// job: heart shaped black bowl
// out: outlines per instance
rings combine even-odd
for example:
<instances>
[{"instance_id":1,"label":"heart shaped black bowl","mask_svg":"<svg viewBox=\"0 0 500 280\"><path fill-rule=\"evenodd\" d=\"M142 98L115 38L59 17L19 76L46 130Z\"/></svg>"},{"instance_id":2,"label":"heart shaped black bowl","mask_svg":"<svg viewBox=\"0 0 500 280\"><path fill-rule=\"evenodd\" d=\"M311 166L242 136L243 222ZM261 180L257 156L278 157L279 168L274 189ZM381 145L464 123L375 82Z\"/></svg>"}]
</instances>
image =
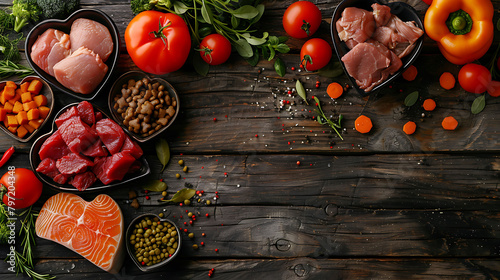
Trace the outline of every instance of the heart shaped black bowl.
<instances>
[{"instance_id":1,"label":"heart shaped black bowl","mask_svg":"<svg viewBox=\"0 0 500 280\"><path fill-rule=\"evenodd\" d=\"M146 176L150 173L150 168L148 163L144 156L139 159L141 166L139 170L133 173L127 174L121 181L113 182L105 186L101 181L97 180L94 184L83 191L80 191L70 184L66 184L62 185L57 183L51 178L39 172L35 171L41 161L39 156L39 152L41 147L47 138L51 136L57 129L55 121L59 116L72 106L77 106L79 103L73 103L65 106L55 115L52 126L52 131L39 137L33 144L30 151L30 163L32 170L34 170L37 177L44 183L59 191L74 192L89 192L111 188L127 183ZM100 111L105 119L110 117L101 109L93 105L95 112Z\"/></svg>"},{"instance_id":2,"label":"heart shaped black bowl","mask_svg":"<svg viewBox=\"0 0 500 280\"><path fill-rule=\"evenodd\" d=\"M109 16L103 12L95 9L82 9L75 12L66 19L65 20L51 19L43 21L34 27L29 33L25 42L26 57L29 64L36 74L46 81L58 90L75 97L81 100L85 100L89 101L93 99L102 91L106 84L110 79L111 75L115 68L119 57L120 38L117 26ZM104 25L109 30L113 43L113 51L105 63L108 67L107 73L92 93L84 94L75 92L62 85L56 78L47 73L35 64L31 57L32 46L38 38L45 31L50 28L57 29L69 35L72 23L79 18L84 18L96 21Z\"/></svg>"},{"instance_id":3,"label":"heart shaped black bowl","mask_svg":"<svg viewBox=\"0 0 500 280\"><path fill-rule=\"evenodd\" d=\"M375 3L390 6L392 14L398 16L403 22L411 21L415 22L416 26L423 30L424 30L423 24L416 10L411 6L402 2L398 2L384 3L378 0L343 0L336 8L333 14L330 29L335 51L340 62L353 87L355 88L357 92L364 96L376 91L390 83L402 74L417 58L421 51L423 42L423 35L415 42L415 48L406 56L401 59L403 64L401 68L398 71L391 75L384 81L369 91L365 91L358 86L355 79L349 75L345 65L342 61L342 57L348 53L350 49L347 46L339 37L336 27L336 23L342 16L342 12L349 7L354 7L367 10L372 11L371 5Z\"/></svg>"}]
</instances>

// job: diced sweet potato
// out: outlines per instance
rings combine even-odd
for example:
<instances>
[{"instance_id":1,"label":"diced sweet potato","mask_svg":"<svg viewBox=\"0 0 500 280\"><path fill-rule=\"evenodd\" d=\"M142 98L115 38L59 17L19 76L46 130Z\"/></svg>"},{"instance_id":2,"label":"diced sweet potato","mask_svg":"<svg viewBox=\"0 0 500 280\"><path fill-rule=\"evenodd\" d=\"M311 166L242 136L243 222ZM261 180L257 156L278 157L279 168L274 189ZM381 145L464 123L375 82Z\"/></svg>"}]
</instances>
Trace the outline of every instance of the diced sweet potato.
<instances>
[{"instance_id":1,"label":"diced sweet potato","mask_svg":"<svg viewBox=\"0 0 500 280\"><path fill-rule=\"evenodd\" d=\"M4 121L7 117L7 110L3 108L0 108L0 121Z\"/></svg>"},{"instance_id":2,"label":"diced sweet potato","mask_svg":"<svg viewBox=\"0 0 500 280\"><path fill-rule=\"evenodd\" d=\"M22 125L17 128L17 136L21 138L23 138L28 134L28 130L23 126Z\"/></svg>"},{"instance_id":3,"label":"diced sweet potato","mask_svg":"<svg viewBox=\"0 0 500 280\"><path fill-rule=\"evenodd\" d=\"M16 85L16 88L7 86L5 86L3 92L6 100L13 98L15 95L15 90L17 87Z\"/></svg>"},{"instance_id":4,"label":"diced sweet potato","mask_svg":"<svg viewBox=\"0 0 500 280\"><path fill-rule=\"evenodd\" d=\"M33 101L35 101L38 107L42 106L47 105L48 101L46 96L42 94L41 95L37 95L33 97Z\"/></svg>"},{"instance_id":5,"label":"diced sweet potato","mask_svg":"<svg viewBox=\"0 0 500 280\"><path fill-rule=\"evenodd\" d=\"M41 119L45 119L48 115L50 111L50 108L49 108L45 106L41 106L38 108L39 112L39 116Z\"/></svg>"},{"instance_id":6,"label":"diced sweet potato","mask_svg":"<svg viewBox=\"0 0 500 280\"><path fill-rule=\"evenodd\" d=\"M21 103L21 94L20 94L16 92L15 96L7 101L11 103L11 104L15 104L16 101L20 101Z\"/></svg>"},{"instance_id":7,"label":"diced sweet potato","mask_svg":"<svg viewBox=\"0 0 500 280\"><path fill-rule=\"evenodd\" d=\"M30 101L26 103L21 104L23 105L23 109L24 111L28 111L30 110L38 107L36 103L37 102L31 101Z\"/></svg>"},{"instance_id":8,"label":"diced sweet potato","mask_svg":"<svg viewBox=\"0 0 500 280\"><path fill-rule=\"evenodd\" d=\"M0 93L0 103L3 104L7 103L8 101L5 97L5 95L3 89Z\"/></svg>"},{"instance_id":9,"label":"diced sweet potato","mask_svg":"<svg viewBox=\"0 0 500 280\"><path fill-rule=\"evenodd\" d=\"M7 125L10 127L14 127L18 126L18 122L16 116L17 115L7 115Z\"/></svg>"},{"instance_id":10,"label":"diced sweet potato","mask_svg":"<svg viewBox=\"0 0 500 280\"><path fill-rule=\"evenodd\" d=\"M8 126L7 129L14 134L16 133L18 126Z\"/></svg>"},{"instance_id":11,"label":"diced sweet potato","mask_svg":"<svg viewBox=\"0 0 500 280\"><path fill-rule=\"evenodd\" d=\"M22 103L26 103L32 101L33 101L32 96L30 92L25 92L21 94L21 101Z\"/></svg>"},{"instance_id":12,"label":"diced sweet potato","mask_svg":"<svg viewBox=\"0 0 500 280\"><path fill-rule=\"evenodd\" d=\"M2 108L8 112L8 113L12 113L13 108L13 104L9 102L7 102L4 106L4 108Z\"/></svg>"},{"instance_id":13,"label":"diced sweet potato","mask_svg":"<svg viewBox=\"0 0 500 280\"><path fill-rule=\"evenodd\" d=\"M39 109L37 108L36 108L29 110L27 113L27 119L30 120L38 119L39 117Z\"/></svg>"},{"instance_id":14,"label":"diced sweet potato","mask_svg":"<svg viewBox=\"0 0 500 280\"><path fill-rule=\"evenodd\" d=\"M15 89L17 88L17 84L15 82L11 81L6 81L5 87L10 87Z\"/></svg>"},{"instance_id":15,"label":"diced sweet potato","mask_svg":"<svg viewBox=\"0 0 500 280\"><path fill-rule=\"evenodd\" d=\"M22 92L28 92L28 89L30 82L25 82L19 86L19 88L21 91Z\"/></svg>"},{"instance_id":16,"label":"diced sweet potato","mask_svg":"<svg viewBox=\"0 0 500 280\"><path fill-rule=\"evenodd\" d=\"M25 111L20 111L17 115L16 114L17 122L19 125L23 125L28 123L29 120L28 119L27 112Z\"/></svg>"},{"instance_id":17,"label":"diced sweet potato","mask_svg":"<svg viewBox=\"0 0 500 280\"><path fill-rule=\"evenodd\" d=\"M37 94L39 93L41 89L43 84L42 83L40 80L35 79L31 81L28 88L28 91L33 94Z\"/></svg>"},{"instance_id":18,"label":"diced sweet potato","mask_svg":"<svg viewBox=\"0 0 500 280\"><path fill-rule=\"evenodd\" d=\"M28 122L28 124L36 129L38 129L40 127L44 120L42 119L38 119L36 120L32 120Z\"/></svg>"},{"instance_id":19,"label":"diced sweet potato","mask_svg":"<svg viewBox=\"0 0 500 280\"><path fill-rule=\"evenodd\" d=\"M31 133L36 130L35 128L30 125L28 124L30 123L23 125L28 131L30 133Z\"/></svg>"},{"instance_id":20,"label":"diced sweet potato","mask_svg":"<svg viewBox=\"0 0 500 280\"><path fill-rule=\"evenodd\" d=\"M21 102L17 101L13 106L12 113L16 114L20 112L21 111L23 111L23 104Z\"/></svg>"}]
</instances>

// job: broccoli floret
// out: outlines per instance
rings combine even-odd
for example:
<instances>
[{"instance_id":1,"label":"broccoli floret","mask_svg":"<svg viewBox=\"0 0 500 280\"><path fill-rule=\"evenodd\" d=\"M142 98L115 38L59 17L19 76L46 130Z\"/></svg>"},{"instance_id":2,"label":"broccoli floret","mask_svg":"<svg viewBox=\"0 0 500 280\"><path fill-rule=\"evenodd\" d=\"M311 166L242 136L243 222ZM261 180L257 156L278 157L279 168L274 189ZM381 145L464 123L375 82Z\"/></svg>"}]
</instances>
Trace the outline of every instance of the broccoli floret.
<instances>
[{"instance_id":1,"label":"broccoli floret","mask_svg":"<svg viewBox=\"0 0 500 280\"><path fill-rule=\"evenodd\" d=\"M10 230L7 226L8 218L3 203L0 202L0 244L6 244L8 240L8 236L10 235Z\"/></svg>"},{"instance_id":2,"label":"broccoli floret","mask_svg":"<svg viewBox=\"0 0 500 280\"><path fill-rule=\"evenodd\" d=\"M36 0L14 0L11 8L12 10L12 15L15 16L14 30L19 33L23 27L28 24L30 20L38 21L41 11L40 7L37 4Z\"/></svg>"},{"instance_id":3,"label":"broccoli floret","mask_svg":"<svg viewBox=\"0 0 500 280\"><path fill-rule=\"evenodd\" d=\"M43 17L47 19L50 18L57 18L61 19L65 18L73 12L79 7L80 1L78 0L36 0L37 4L42 10Z\"/></svg>"},{"instance_id":4,"label":"broccoli floret","mask_svg":"<svg viewBox=\"0 0 500 280\"><path fill-rule=\"evenodd\" d=\"M144 11L151 10L154 8L154 3L150 3L153 2L157 2L153 0L131 0L131 9L134 14L139 14L139 13Z\"/></svg>"}]
</instances>

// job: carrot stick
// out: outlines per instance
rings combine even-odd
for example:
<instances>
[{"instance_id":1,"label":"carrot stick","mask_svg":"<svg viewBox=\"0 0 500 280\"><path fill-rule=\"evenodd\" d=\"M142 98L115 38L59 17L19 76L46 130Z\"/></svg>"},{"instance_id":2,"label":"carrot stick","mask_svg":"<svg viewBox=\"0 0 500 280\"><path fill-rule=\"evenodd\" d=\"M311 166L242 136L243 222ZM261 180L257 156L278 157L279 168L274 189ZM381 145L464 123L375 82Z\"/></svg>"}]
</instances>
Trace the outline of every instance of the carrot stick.
<instances>
[{"instance_id":1,"label":"carrot stick","mask_svg":"<svg viewBox=\"0 0 500 280\"><path fill-rule=\"evenodd\" d=\"M329 84L327 88L327 93L331 98L336 99L340 97L343 93L343 86L336 82L333 82Z\"/></svg>"},{"instance_id":2,"label":"carrot stick","mask_svg":"<svg viewBox=\"0 0 500 280\"><path fill-rule=\"evenodd\" d=\"M416 126L415 122L411 121L408 121L403 127L403 131L408 135L409 135L413 134L416 130Z\"/></svg>"},{"instance_id":3,"label":"carrot stick","mask_svg":"<svg viewBox=\"0 0 500 280\"><path fill-rule=\"evenodd\" d=\"M403 73L402 75L404 79L408 81L412 81L415 80L416 76L417 76L418 72L417 68L413 65L410 65Z\"/></svg>"},{"instance_id":4,"label":"carrot stick","mask_svg":"<svg viewBox=\"0 0 500 280\"><path fill-rule=\"evenodd\" d=\"M458 125L458 121L452 116L447 116L449 117L444 118L442 122L442 125L443 129L448 130L455 130Z\"/></svg>"},{"instance_id":5,"label":"carrot stick","mask_svg":"<svg viewBox=\"0 0 500 280\"><path fill-rule=\"evenodd\" d=\"M426 99L425 101L424 99L423 105L422 105L424 109L424 110L429 111L433 111L436 107L436 102L432 99Z\"/></svg>"},{"instance_id":6,"label":"carrot stick","mask_svg":"<svg viewBox=\"0 0 500 280\"><path fill-rule=\"evenodd\" d=\"M367 133L371 130L373 126L372 122L370 118L364 115L360 115L355 121L355 128L358 132L363 133Z\"/></svg>"},{"instance_id":7,"label":"carrot stick","mask_svg":"<svg viewBox=\"0 0 500 280\"><path fill-rule=\"evenodd\" d=\"M441 86L442 87L447 90L451 89L455 86L456 80L454 76L450 73L448 72L444 72L440 77L439 81Z\"/></svg>"}]
</instances>

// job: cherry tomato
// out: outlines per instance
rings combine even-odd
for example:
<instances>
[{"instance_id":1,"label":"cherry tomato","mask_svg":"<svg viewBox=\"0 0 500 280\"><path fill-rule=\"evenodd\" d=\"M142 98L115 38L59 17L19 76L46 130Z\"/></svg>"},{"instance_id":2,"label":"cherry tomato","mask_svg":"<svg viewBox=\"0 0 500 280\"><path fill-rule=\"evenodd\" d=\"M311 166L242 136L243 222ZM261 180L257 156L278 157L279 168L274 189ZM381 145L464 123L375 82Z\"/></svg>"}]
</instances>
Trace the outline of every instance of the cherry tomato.
<instances>
[{"instance_id":1,"label":"cherry tomato","mask_svg":"<svg viewBox=\"0 0 500 280\"><path fill-rule=\"evenodd\" d=\"M11 169L3 175L0 180L2 191L4 192L2 200L4 204L15 209L20 209L28 207L34 204L39 199L42 192L43 186L31 169L19 168Z\"/></svg>"},{"instance_id":2,"label":"cherry tomato","mask_svg":"<svg viewBox=\"0 0 500 280\"><path fill-rule=\"evenodd\" d=\"M307 1L298 1L290 5L286 10L283 17L283 26L287 34L292 37L297 38L304 38L312 36L318 29L320 25L322 20L322 16L320 11L318 7L311 2Z\"/></svg>"},{"instance_id":3,"label":"cherry tomato","mask_svg":"<svg viewBox=\"0 0 500 280\"><path fill-rule=\"evenodd\" d=\"M229 57L231 53L231 45L228 39L223 36L219 34L210 34L203 39L199 47L201 56L204 61L211 65L218 65L226 62Z\"/></svg>"},{"instance_id":4,"label":"cherry tomato","mask_svg":"<svg viewBox=\"0 0 500 280\"><path fill-rule=\"evenodd\" d=\"M309 71L314 71L322 68L326 66L329 62L332 56L332 50L328 42L322 39L318 38L314 38L305 42L301 49L300 56L301 60L301 64Z\"/></svg>"},{"instance_id":5,"label":"cherry tomato","mask_svg":"<svg viewBox=\"0 0 500 280\"><path fill-rule=\"evenodd\" d=\"M500 95L500 82L498 81L492 81L490 84L490 85L487 90L489 95L491 95L493 97L499 97Z\"/></svg>"},{"instance_id":6,"label":"cherry tomato","mask_svg":"<svg viewBox=\"0 0 500 280\"><path fill-rule=\"evenodd\" d=\"M145 11L140 13L131 20L126 29L124 35L127 51L135 64L143 71L159 75L175 71L182 67L186 60L189 54L191 46L191 41L189 29L183 19L179 16L172 13L164 13L156 11Z\"/></svg>"},{"instance_id":7,"label":"cherry tomato","mask_svg":"<svg viewBox=\"0 0 500 280\"><path fill-rule=\"evenodd\" d=\"M492 79L491 74L487 68L478 64L470 63L463 66L459 72L458 79L459 83L463 89L469 92L478 94L482 93L486 91L490 84Z\"/></svg>"}]
</instances>

